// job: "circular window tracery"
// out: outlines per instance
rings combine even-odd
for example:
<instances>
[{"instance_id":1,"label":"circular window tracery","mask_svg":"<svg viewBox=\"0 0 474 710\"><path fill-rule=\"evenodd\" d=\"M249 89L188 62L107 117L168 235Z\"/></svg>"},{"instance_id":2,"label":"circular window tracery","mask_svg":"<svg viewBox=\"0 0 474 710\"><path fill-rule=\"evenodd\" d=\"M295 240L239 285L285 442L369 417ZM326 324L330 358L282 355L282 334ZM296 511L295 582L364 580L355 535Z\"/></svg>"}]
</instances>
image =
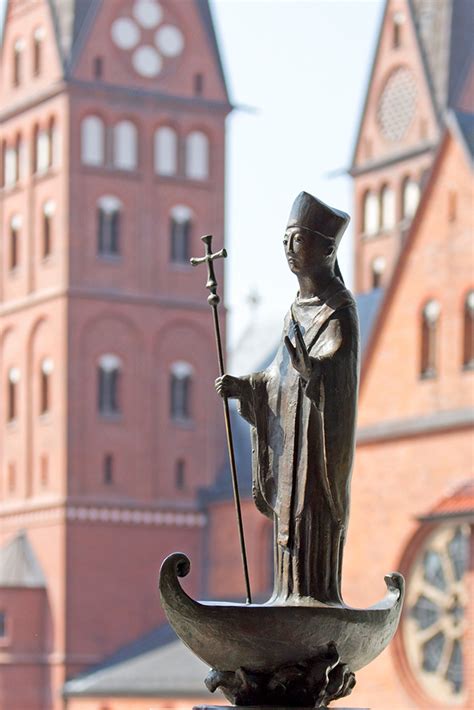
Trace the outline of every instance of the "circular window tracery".
<instances>
[{"instance_id":1,"label":"circular window tracery","mask_svg":"<svg viewBox=\"0 0 474 710\"><path fill-rule=\"evenodd\" d=\"M400 141L406 133L414 117L416 109L417 85L412 73L408 68L400 67L390 73L380 96L377 109L377 120L383 137L392 142Z\"/></svg>"},{"instance_id":2,"label":"circular window tracery","mask_svg":"<svg viewBox=\"0 0 474 710\"><path fill-rule=\"evenodd\" d=\"M133 67L138 74L146 78L155 78L161 73L165 59L177 58L183 53L185 43L184 35L176 25L168 23L162 24L164 13L163 9L158 0L135 0L131 10L132 16L121 16L112 23L111 30L111 36L114 43L119 49L131 52L130 58Z\"/></svg>"},{"instance_id":3,"label":"circular window tracery","mask_svg":"<svg viewBox=\"0 0 474 710\"><path fill-rule=\"evenodd\" d=\"M463 658L463 636L466 628L465 611L468 600L465 576L468 567L470 534L469 525L438 527L427 540L416 558L408 582L403 634L408 661L417 680L425 692L436 701L449 705L462 704L465 700Z\"/></svg>"}]
</instances>

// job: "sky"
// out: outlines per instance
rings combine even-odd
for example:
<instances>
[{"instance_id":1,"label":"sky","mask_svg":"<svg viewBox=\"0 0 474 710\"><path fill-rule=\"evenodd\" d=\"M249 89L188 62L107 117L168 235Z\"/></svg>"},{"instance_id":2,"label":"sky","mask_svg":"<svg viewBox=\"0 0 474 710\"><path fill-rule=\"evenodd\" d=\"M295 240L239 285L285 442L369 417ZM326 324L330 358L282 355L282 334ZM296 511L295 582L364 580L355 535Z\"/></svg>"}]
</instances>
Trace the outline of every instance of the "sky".
<instances>
[{"instance_id":1,"label":"sky","mask_svg":"<svg viewBox=\"0 0 474 710\"><path fill-rule=\"evenodd\" d=\"M345 172L350 163L384 4L383 0L210 0L231 99L235 109L229 117L227 127L226 240L229 255L226 266L225 300L228 308L228 339L231 347L252 319L283 318L296 292L296 282L283 257L282 239L292 202L301 189L309 192L333 206L352 214L352 184ZM339 249L341 269L348 285L352 284L352 231L349 227ZM249 295L257 295L259 302L257 308L249 302ZM6 0L0 0L1 11Z\"/></svg>"},{"instance_id":2,"label":"sky","mask_svg":"<svg viewBox=\"0 0 474 710\"><path fill-rule=\"evenodd\" d=\"M383 0L210 0L231 98L236 108L227 121L226 235L228 253L226 277L226 301L228 309L229 341L232 346L252 318L264 319L284 316L296 292L297 284L283 257L282 239L292 202L301 189L309 192L333 206L353 214L352 182L345 172L350 164L383 9ZM352 228L344 236L339 252L342 271L348 286L352 284ZM257 311L249 302L249 294L257 294L260 301Z\"/></svg>"}]
</instances>

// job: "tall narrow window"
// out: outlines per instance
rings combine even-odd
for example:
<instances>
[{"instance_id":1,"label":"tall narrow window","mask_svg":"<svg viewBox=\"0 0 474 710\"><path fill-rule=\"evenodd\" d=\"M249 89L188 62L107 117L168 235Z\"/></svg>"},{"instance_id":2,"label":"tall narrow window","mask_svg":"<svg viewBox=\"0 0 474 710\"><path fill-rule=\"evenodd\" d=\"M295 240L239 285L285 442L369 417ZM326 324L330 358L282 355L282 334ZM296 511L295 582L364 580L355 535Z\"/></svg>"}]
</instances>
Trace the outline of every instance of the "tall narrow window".
<instances>
[{"instance_id":1,"label":"tall narrow window","mask_svg":"<svg viewBox=\"0 0 474 710\"><path fill-rule=\"evenodd\" d=\"M203 92L204 82L204 78L202 73L198 73L194 75L194 94L197 96L201 96Z\"/></svg>"},{"instance_id":2,"label":"tall narrow window","mask_svg":"<svg viewBox=\"0 0 474 710\"><path fill-rule=\"evenodd\" d=\"M86 165L96 166L103 165L105 161L105 130L103 121L97 116L92 115L84 118L81 123L81 162Z\"/></svg>"},{"instance_id":3,"label":"tall narrow window","mask_svg":"<svg viewBox=\"0 0 474 710\"><path fill-rule=\"evenodd\" d=\"M193 370L192 366L185 362L180 361L173 364L171 370L170 393L170 409L171 417L176 420L188 420L191 416L190 400L191 396L191 386Z\"/></svg>"},{"instance_id":4,"label":"tall narrow window","mask_svg":"<svg viewBox=\"0 0 474 710\"><path fill-rule=\"evenodd\" d=\"M18 385L20 381L20 371L17 367L13 367L8 370L7 389L7 421L12 422L18 417Z\"/></svg>"},{"instance_id":5,"label":"tall narrow window","mask_svg":"<svg viewBox=\"0 0 474 710\"><path fill-rule=\"evenodd\" d=\"M18 87L21 83L22 79L23 63L23 58L24 42L21 38L15 42L13 50L13 71L12 82L14 87Z\"/></svg>"},{"instance_id":6,"label":"tall narrow window","mask_svg":"<svg viewBox=\"0 0 474 710\"><path fill-rule=\"evenodd\" d=\"M362 208L363 220L362 229L363 233L370 236L376 234L379 228L379 202L375 193L369 190L364 193Z\"/></svg>"},{"instance_id":7,"label":"tall narrow window","mask_svg":"<svg viewBox=\"0 0 474 710\"><path fill-rule=\"evenodd\" d=\"M4 186L7 188L12 187L16 184L17 174L17 158L16 147L12 146L5 147L4 172Z\"/></svg>"},{"instance_id":8,"label":"tall narrow window","mask_svg":"<svg viewBox=\"0 0 474 710\"><path fill-rule=\"evenodd\" d=\"M200 180L204 180L208 178L209 172L209 142L207 136L203 133L199 131L194 131L187 136L186 143L186 176L193 179Z\"/></svg>"},{"instance_id":9,"label":"tall narrow window","mask_svg":"<svg viewBox=\"0 0 474 710\"><path fill-rule=\"evenodd\" d=\"M192 211L187 206L181 205L176 205L171 211L170 229L171 237L171 262L176 263L189 265L190 251L190 241L192 221Z\"/></svg>"},{"instance_id":10,"label":"tall narrow window","mask_svg":"<svg viewBox=\"0 0 474 710\"><path fill-rule=\"evenodd\" d=\"M22 176L22 170L23 144L22 139L19 133L16 138L15 145L15 183L18 183Z\"/></svg>"},{"instance_id":11,"label":"tall narrow window","mask_svg":"<svg viewBox=\"0 0 474 710\"><path fill-rule=\"evenodd\" d=\"M110 485L113 483L114 473L114 462L113 455L110 453L105 454L103 462L103 481L106 485Z\"/></svg>"},{"instance_id":12,"label":"tall narrow window","mask_svg":"<svg viewBox=\"0 0 474 710\"><path fill-rule=\"evenodd\" d=\"M51 377L54 367L52 359L48 357L41 362L40 381L40 402L39 406L40 414L45 414L50 411L51 403Z\"/></svg>"},{"instance_id":13,"label":"tall narrow window","mask_svg":"<svg viewBox=\"0 0 474 710\"><path fill-rule=\"evenodd\" d=\"M177 157L178 143L176 131L172 128L167 126L162 126L155 132L154 139L154 159L155 173L159 175L168 176L176 175L177 171Z\"/></svg>"},{"instance_id":14,"label":"tall narrow window","mask_svg":"<svg viewBox=\"0 0 474 710\"><path fill-rule=\"evenodd\" d=\"M50 151L49 130L41 129L36 132L35 151L35 172L40 174L46 172L50 165Z\"/></svg>"},{"instance_id":15,"label":"tall narrow window","mask_svg":"<svg viewBox=\"0 0 474 710\"><path fill-rule=\"evenodd\" d=\"M402 44L402 28L405 20L404 13L400 12L395 13L393 18L392 37L392 47L397 50Z\"/></svg>"},{"instance_id":16,"label":"tall narrow window","mask_svg":"<svg viewBox=\"0 0 474 710\"><path fill-rule=\"evenodd\" d=\"M120 380L121 362L117 356L112 354L106 354L100 357L98 368L98 409L101 414L105 415L116 414L120 412L119 389Z\"/></svg>"},{"instance_id":17,"label":"tall narrow window","mask_svg":"<svg viewBox=\"0 0 474 710\"><path fill-rule=\"evenodd\" d=\"M425 304L422 314L421 337L421 362L420 373L422 377L427 379L435 377L437 373L437 340L440 310L441 312L440 304L435 300L431 300Z\"/></svg>"},{"instance_id":18,"label":"tall narrow window","mask_svg":"<svg viewBox=\"0 0 474 710\"><path fill-rule=\"evenodd\" d=\"M463 346L463 364L465 369L474 369L474 290L471 290L466 297L464 311Z\"/></svg>"},{"instance_id":19,"label":"tall narrow window","mask_svg":"<svg viewBox=\"0 0 474 710\"><path fill-rule=\"evenodd\" d=\"M38 77L41 73L42 69L43 47L43 43L45 35L45 31L43 27L39 27L34 31L33 40L33 75Z\"/></svg>"},{"instance_id":20,"label":"tall narrow window","mask_svg":"<svg viewBox=\"0 0 474 710\"><path fill-rule=\"evenodd\" d=\"M183 459L179 459L176 463L175 476L175 482L177 490L184 490L186 481L185 478L185 462Z\"/></svg>"},{"instance_id":21,"label":"tall narrow window","mask_svg":"<svg viewBox=\"0 0 474 710\"><path fill-rule=\"evenodd\" d=\"M380 213L379 220L381 230L391 230L395 225L396 220L395 207L395 195L393 190L388 185L384 185L381 190L380 195Z\"/></svg>"},{"instance_id":22,"label":"tall narrow window","mask_svg":"<svg viewBox=\"0 0 474 710\"><path fill-rule=\"evenodd\" d=\"M113 196L104 196L98 200L97 209L97 232L98 254L104 256L116 256L120 254L120 234L121 212L122 204L119 199Z\"/></svg>"},{"instance_id":23,"label":"tall narrow window","mask_svg":"<svg viewBox=\"0 0 474 710\"><path fill-rule=\"evenodd\" d=\"M420 191L418 183L408 176L403 180L402 187L402 219L411 219L415 214L418 204L420 195Z\"/></svg>"},{"instance_id":24,"label":"tall narrow window","mask_svg":"<svg viewBox=\"0 0 474 710\"><path fill-rule=\"evenodd\" d=\"M118 123L114 126L113 136L114 140L113 149L113 162L115 167L124 170L134 170L137 166L137 129L133 122L125 120Z\"/></svg>"},{"instance_id":25,"label":"tall narrow window","mask_svg":"<svg viewBox=\"0 0 474 710\"><path fill-rule=\"evenodd\" d=\"M98 80L102 79L103 75L103 57L99 56L95 56L93 60L93 73L94 79Z\"/></svg>"},{"instance_id":26,"label":"tall narrow window","mask_svg":"<svg viewBox=\"0 0 474 710\"><path fill-rule=\"evenodd\" d=\"M20 260L20 232L22 224L22 219L20 215L14 215L10 221L10 237L9 260L9 269L13 271L19 266Z\"/></svg>"},{"instance_id":27,"label":"tall narrow window","mask_svg":"<svg viewBox=\"0 0 474 710\"><path fill-rule=\"evenodd\" d=\"M47 161L48 167L52 167L58 163L58 132L55 119L51 118L48 125L48 150Z\"/></svg>"},{"instance_id":28,"label":"tall narrow window","mask_svg":"<svg viewBox=\"0 0 474 710\"><path fill-rule=\"evenodd\" d=\"M386 264L385 258L380 256L373 259L371 266L372 280L372 288L375 289L382 287L382 279Z\"/></svg>"},{"instance_id":29,"label":"tall narrow window","mask_svg":"<svg viewBox=\"0 0 474 710\"><path fill-rule=\"evenodd\" d=\"M42 226L42 258L45 259L51 255L53 246L53 218L55 211L55 203L53 200L49 200L43 205Z\"/></svg>"}]
</instances>

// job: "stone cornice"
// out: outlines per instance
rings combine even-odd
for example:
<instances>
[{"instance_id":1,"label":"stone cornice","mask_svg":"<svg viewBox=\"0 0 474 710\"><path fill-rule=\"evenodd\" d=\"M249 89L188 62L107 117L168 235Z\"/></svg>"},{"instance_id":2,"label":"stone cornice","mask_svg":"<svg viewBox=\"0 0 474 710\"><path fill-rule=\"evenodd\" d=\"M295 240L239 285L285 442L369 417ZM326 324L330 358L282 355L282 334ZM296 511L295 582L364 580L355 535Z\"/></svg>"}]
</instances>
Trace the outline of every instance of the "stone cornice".
<instances>
[{"instance_id":1,"label":"stone cornice","mask_svg":"<svg viewBox=\"0 0 474 710\"><path fill-rule=\"evenodd\" d=\"M442 411L427 415L399 420L395 420L358 428L356 440L358 446L385 440L390 440L431 434L439 431L471 427L474 425L474 409L461 409L455 410Z\"/></svg>"}]
</instances>

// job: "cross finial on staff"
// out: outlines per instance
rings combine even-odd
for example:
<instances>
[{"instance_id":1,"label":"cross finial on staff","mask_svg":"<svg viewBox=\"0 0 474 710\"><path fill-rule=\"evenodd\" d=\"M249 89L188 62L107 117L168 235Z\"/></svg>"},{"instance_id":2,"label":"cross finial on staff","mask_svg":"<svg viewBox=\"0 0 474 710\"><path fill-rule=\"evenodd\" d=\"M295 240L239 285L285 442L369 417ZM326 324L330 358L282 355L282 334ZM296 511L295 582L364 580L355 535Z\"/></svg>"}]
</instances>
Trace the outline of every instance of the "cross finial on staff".
<instances>
[{"instance_id":1,"label":"cross finial on staff","mask_svg":"<svg viewBox=\"0 0 474 710\"><path fill-rule=\"evenodd\" d=\"M218 316L218 306L220 299L217 293L217 281L215 275L213 263L215 259L228 257L225 248L212 254L212 235L206 235L200 238L206 246L206 252L204 257L191 258L190 262L194 267L202 263L207 263L208 271L208 279L205 287L211 292L207 299L212 309L220 375L224 377L225 371L224 356ZM247 604L252 602L249 578L247 558L244 535L240 499L233 441L228 401L225 397L223 403L226 432L236 515L246 590Z\"/></svg>"},{"instance_id":2,"label":"cross finial on staff","mask_svg":"<svg viewBox=\"0 0 474 710\"><path fill-rule=\"evenodd\" d=\"M206 246L206 252L204 257L194 257L190 259L191 265L196 266L202 263L207 263L208 269L208 280L205 287L211 292L207 300L211 306L216 306L220 303L220 298L217 293L217 281L215 276L213 260L220 258L227 258L227 253L225 247L216 253L212 253L212 235L206 235L200 238Z\"/></svg>"}]
</instances>

